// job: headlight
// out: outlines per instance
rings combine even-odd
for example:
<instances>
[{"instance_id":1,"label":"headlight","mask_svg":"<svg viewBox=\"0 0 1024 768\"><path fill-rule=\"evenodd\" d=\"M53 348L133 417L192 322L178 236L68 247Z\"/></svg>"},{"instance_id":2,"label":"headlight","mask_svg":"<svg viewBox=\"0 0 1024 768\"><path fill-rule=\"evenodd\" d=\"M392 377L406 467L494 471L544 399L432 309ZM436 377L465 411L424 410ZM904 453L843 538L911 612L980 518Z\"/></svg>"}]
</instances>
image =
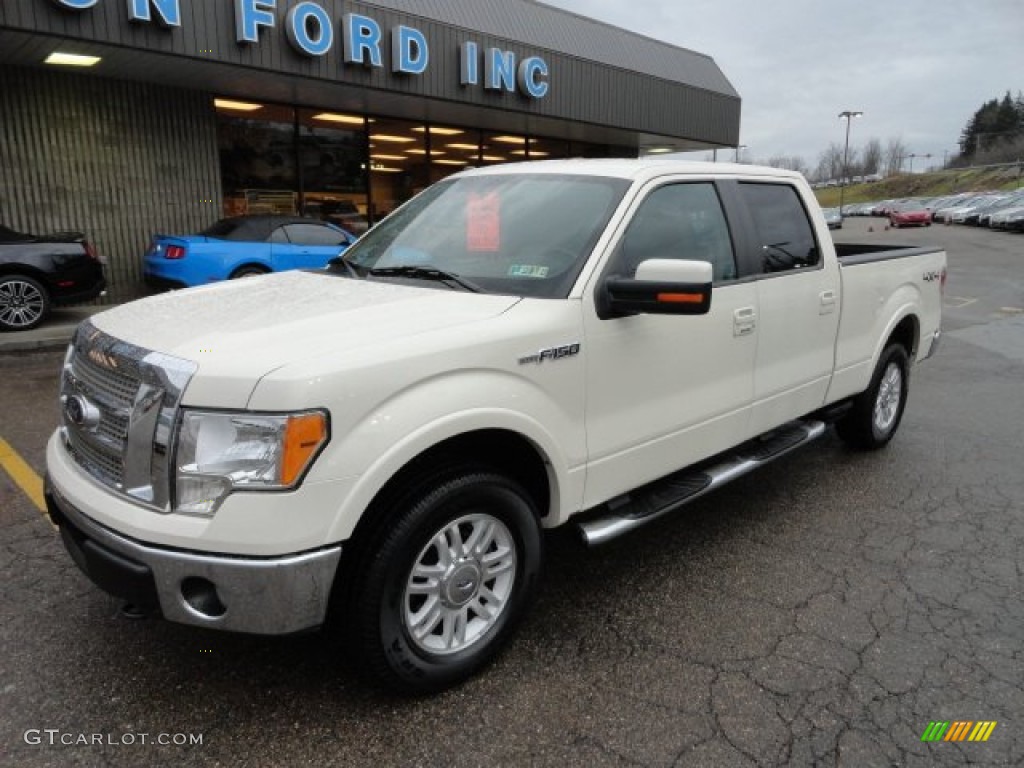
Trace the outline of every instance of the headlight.
<instances>
[{"instance_id":1,"label":"headlight","mask_svg":"<svg viewBox=\"0 0 1024 768\"><path fill-rule=\"evenodd\" d=\"M328 438L328 421L325 412L315 411L293 414L223 413L214 412L184 411L178 436L175 465L175 512L210 517L233 490L281 490L295 487Z\"/></svg>"}]
</instances>

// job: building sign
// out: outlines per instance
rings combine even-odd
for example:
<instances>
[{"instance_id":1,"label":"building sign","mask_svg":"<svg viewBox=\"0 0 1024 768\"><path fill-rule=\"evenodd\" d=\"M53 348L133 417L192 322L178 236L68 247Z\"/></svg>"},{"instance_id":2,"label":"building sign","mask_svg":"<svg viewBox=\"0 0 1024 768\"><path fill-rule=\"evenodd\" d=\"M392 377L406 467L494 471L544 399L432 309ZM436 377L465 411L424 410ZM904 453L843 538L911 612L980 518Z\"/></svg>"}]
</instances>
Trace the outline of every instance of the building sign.
<instances>
[{"instance_id":1,"label":"building sign","mask_svg":"<svg viewBox=\"0 0 1024 768\"><path fill-rule=\"evenodd\" d=\"M284 34L291 47L302 56L313 58L325 56L337 45L341 46L344 65L372 69L388 67L395 76L420 76L430 67L431 54L429 41L421 31L411 26L399 25L387 30L390 37L389 52L384 49L385 31L375 18L351 11L336 20L315 0L301 0L291 4L283 18ZM515 52L493 47L483 48L475 41L467 40L459 45L460 83L464 88L481 87L488 91L518 93L529 99L542 99L550 92L549 68L544 58L533 56L518 59ZM259 45L263 30L274 30L278 25L279 0L221 0L233 3L235 16L235 39L240 46ZM153 24L169 31L181 27L180 0L115 0L127 4L128 18L132 23ZM104 0L49 0L68 11L87 11L95 8Z\"/></svg>"}]
</instances>

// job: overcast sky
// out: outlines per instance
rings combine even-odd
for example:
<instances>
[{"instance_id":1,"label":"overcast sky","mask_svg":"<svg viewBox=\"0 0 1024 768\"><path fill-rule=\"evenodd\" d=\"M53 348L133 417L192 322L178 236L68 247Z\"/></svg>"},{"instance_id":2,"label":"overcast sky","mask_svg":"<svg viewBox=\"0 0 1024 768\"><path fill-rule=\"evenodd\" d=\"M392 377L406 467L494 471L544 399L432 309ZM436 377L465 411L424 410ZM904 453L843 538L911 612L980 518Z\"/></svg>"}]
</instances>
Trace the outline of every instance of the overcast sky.
<instances>
[{"instance_id":1,"label":"overcast sky","mask_svg":"<svg viewBox=\"0 0 1024 768\"><path fill-rule=\"evenodd\" d=\"M802 156L812 169L829 142L843 143L845 123L836 116L844 109L865 112L851 127L851 148L873 138L901 137L910 153L935 155L940 164L944 150L954 154L963 125L985 101L1024 89L1024 0L692 0L542 0L548 4L711 56L742 97L741 143L748 145L744 158L763 161L776 154Z\"/></svg>"}]
</instances>

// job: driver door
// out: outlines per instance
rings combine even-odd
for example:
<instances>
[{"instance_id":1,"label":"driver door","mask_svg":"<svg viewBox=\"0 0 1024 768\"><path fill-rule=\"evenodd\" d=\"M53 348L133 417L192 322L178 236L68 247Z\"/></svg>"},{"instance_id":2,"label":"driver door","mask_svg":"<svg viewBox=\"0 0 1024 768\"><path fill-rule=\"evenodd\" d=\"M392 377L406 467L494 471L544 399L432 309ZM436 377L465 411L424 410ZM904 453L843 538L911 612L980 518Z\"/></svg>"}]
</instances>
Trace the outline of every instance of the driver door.
<instances>
[{"instance_id":1,"label":"driver door","mask_svg":"<svg viewBox=\"0 0 1024 768\"><path fill-rule=\"evenodd\" d=\"M593 506L732 446L746 439L753 394L757 333L757 290L755 282L739 282L734 248L726 216L714 182L679 182L655 185L637 203L601 276L593 283L584 311L584 332L587 367L586 417L589 460L584 508ZM714 275L710 312L704 316L644 315L599 319L594 300L607 276L633 277L638 263L652 258L709 261Z\"/></svg>"}]
</instances>

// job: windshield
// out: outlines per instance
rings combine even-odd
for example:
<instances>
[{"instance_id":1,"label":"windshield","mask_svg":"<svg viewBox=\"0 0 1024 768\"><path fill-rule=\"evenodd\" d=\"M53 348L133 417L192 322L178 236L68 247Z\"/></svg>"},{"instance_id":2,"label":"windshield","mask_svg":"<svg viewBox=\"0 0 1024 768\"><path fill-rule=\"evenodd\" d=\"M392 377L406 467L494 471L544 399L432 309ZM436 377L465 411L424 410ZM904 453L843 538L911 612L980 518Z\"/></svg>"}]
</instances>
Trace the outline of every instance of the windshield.
<instances>
[{"instance_id":1,"label":"windshield","mask_svg":"<svg viewBox=\"0 0 1024 768\"><path fill-rule=\"evenodd\" d=\"M507 174L450 179L431 186L372 229L345 253L345 261L360 271L385 279L430 279L432 270L462 278L475 288L486 292L546 298L565 297L630 183L626 180L601 177L546 174ZM335 264L330 271L348 273L345 264Z\"/></svg>"}]
</instances>

